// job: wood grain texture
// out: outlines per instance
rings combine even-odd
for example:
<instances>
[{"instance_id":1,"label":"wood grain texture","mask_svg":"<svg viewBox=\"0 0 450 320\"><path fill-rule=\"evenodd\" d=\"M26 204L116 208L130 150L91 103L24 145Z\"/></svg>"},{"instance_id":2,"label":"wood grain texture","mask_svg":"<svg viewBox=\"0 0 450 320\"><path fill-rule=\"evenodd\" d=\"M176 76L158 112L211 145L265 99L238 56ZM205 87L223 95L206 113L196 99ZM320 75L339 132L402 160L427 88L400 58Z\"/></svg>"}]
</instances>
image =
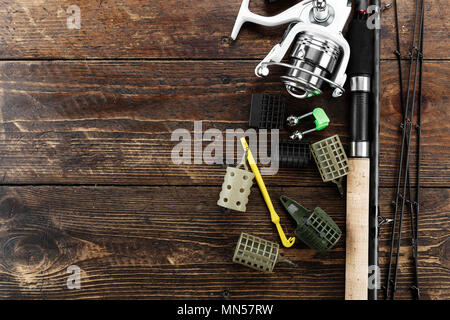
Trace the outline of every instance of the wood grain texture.
<instances>
[{"instance_id":1,"label":"wood grain texture","mask_svg":"<svg viewBox=\"0 0 450 320\"><path fill-rule=\"evenodd\" d=\"M276 242L278 236L256 186L252 190L247 213L224 214L215 204L221 187L120 187L24 186L20 187L1 187L0 192L0 298L66 298L163 298L222 299L227 291L230 298L275 299L344 299L345 237L326 255L320 256L299 241L290 249L281 249L283 255L299 265L298 269L279 263L271 275L261 274L231 262L234 247L241 232L248 232ZM423 298L428 299L449 299L449 254L448 247L450 207L448 201L449 189L424 189L421 223L420 276ZM269 189L283 226L291 234L295 226L276 199L282 194L296 199L309 209L320 205L345 233L345 204L334 188L273 187ZM407 240L409 229L406 223L404 231L405 241L401 256L398 297L404 299L412 298L407 286L411 274ZM75 264L82 269L81 290L67 290L67 267ZM387 217L392 215L390 200L393 195L393 189L381 189L381 211ZM381 228L381 263L386 265L388 228Z\"/></svg>"},{"instance_id":2,"label":"wood grain texture","mask_svg":"<svg viewBox=\"0 0 450 320\"><path fill-rule=\"evenodd\" d=\"M254 185L246 214L223 214L216 205L225 169L219 165L174 165L169 158L172 148L171 133L180 127L192 131L194 121L203 121L203 129L247 129L250 95L256 92L284 93L276 72L268 79L256 79L253 68L280 39L285 27L267 28L246 24L236 42L231 42L229 37L241 0L220 1L198 0L174 1L112 0L76 1L81 10L81 30L68 30L66 9L74 2L66 0L0 0L0 206L0 299L115 299L119 298L162 299L344 299L345 245L343 240L328 254L321 257L298 241L292 249L282 249L282 254L299 265L298 270L279 263L271 275L260 274L231 262L234 246L241 232L245 231L273 241L279 239L259 192ZM423 299L450 299L449 244L449 194L450 182L448 83L450 72L448 41L448 6L440 0L426 1L422 182L423 189L419 236L420 282ZM381 215L391 217L399 149L401 112L399 101L397 68L393 53L395 46L394 12L392 8L383 13L382 49L382 64L381 167ZM281 170L277 176L264 178L286 233L291 235L295 226L276 199L284 193L311 209L320 205L345 232L345 203L333 184L324 184L312 163L306 170ZM348 96L332 100L328 89L325 95L303 102L288 97L288 113L303 114L318 106L324 107L333 122L325 131L310 136L311 142L336 133L348 144ZM409 223L404 223L397 298L410 299L412 278ZM411 1L399 0L402 47L402 55L405 60L411 43L414 6ZM251 0L251 10L264 15L276 14L296 3L292 0L267 5L262 1ZM380 229L380 262L383 277L386 273L390 226ZM74 264L82 268L82 289L67 290L67 268Z\"/></svg>"},{"instance_id":3,"label":"wood grain texture","mask_svg":"<svg viewBox=\"0 0 450 320\"><path fill-rule=\"evenodd\" d=\"M225 59L231 58L248 59L262 59L281 38L286 27L267 28L249 24L245 25L237 41L233 42L229 37L242 0L217 1L201 0L158 0L154 1L132 0L123 1L115 0L81 0L75 1L81 11L81 29L67 29L67 19L70 15L65 11L75 2L66 0L2 0L0 8L0 20L4 22L0 27L0 58L5 59L61 59L109 59L128 58ZM427 1L426 11L425 44L425 58L430 59L449 59L448 45L442 40L448 37L448 29L447 18L450 14L449 9L443 1ZM408 0L400 0L399 2L402 46L402 54L406 57L410 46L414 15L414 5ZM382 19L382 59L394 59L393 51L395 47L394 9L384 11ZM269 5L262 1L251 0L251 8L254 12L265 15L273 15L292 6L296 1L291 0Z\"/></svg>"},{"instance_id":4,"label":"wood grain texture","mask_svg":"<svg viewBox=\"0 0 450 320\"><path fill-rule=\"evenodd\" d=\"M423 299L450 299L450 282L449 278L450 272L449 234L450 226L450 204L448 200L450 195L449 189L427 189L422 191L421 212L419 219L419 282ZM411 231L410 214L406 212L404 219L399 264L398 293L402 296L412 297L410 288L413 282L413 271L411 241ZM388 224L380 228L379 254L381 271L381 284L384 285L387 272L392 225ZM380 195L381 216L393 219L393 206L390 202L394 197L394 190L389 191L383 190ZM422 284L427 287L426 283L433 283L433 285L423 290ZM445 279L439 280L441 271ZM383 297L380 291L379 298Z\"/></svg>"},{"instance_id":5,"label":"wood grain texture","mask_svg":"<svg viewBox=\"0 0 450 320\"><path fill-rule=\"evenodd\" d=\"M279 92L283 90L277 76L265 81L253 76L254 62L239 61L189 62L59 62L0 62L0 108L1 112L0 125L1 182L9 184L54 184L191 185L217 185L222 183L223 171L220 165L173 165L170 152L177 143L170 140L173 130L184 128L192 132L194 121L203 121L203 131L211 128L224 129L248 128L250 95L255 92ZM423 148L422 181L425 186L447 186L450 179L449 149L440 147L449 144L449 123L441 120L449 117L448 91L442 77L450 74L450 64L445 61L426 62L424 75ZM382 66L383 88L381 136L381 182L383 186L394 186L399 150L401 116L398 95L398 81L395 61L387 61ZM314 107L323 105L331 119L330 127L305 139L312 141L337 133L341 136L345 145L348 141L348 96L330 100L329 89L322 97L301 102L288 98L288 113L300 115L308 112ZM323 185L312 163L310 169L302 170L300 179L299 170L283 170L275 177L265 179L267 184L290 185Z\"/></svg>"}]
</instances>

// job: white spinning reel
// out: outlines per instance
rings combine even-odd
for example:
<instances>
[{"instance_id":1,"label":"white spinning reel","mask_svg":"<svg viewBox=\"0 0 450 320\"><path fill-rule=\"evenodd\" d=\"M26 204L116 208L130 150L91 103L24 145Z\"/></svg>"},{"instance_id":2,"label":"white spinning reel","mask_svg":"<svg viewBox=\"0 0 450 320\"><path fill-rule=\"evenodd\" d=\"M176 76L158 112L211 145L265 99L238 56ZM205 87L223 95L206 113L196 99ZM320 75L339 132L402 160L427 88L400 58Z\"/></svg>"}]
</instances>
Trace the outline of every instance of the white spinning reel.
<instances>
[{"instance_id":1,"label":"white spinning reel","mask_svg":"<svg viewBox=\"0 0 450 320\"><path fill-rule=\"evenodd\" d=\"M266 26L275 26L290 23L280 44L275 45L269 53L258 65L255 70L255 74L260 77L269 75L269 66L276 65L288 68L288 71L281 79L289 93L296 98L308 98L322 93L321 89L323 82L327 82L330 86L334 88L333 97L340 97L344 91L344 85L347 77L345 73L350 56L350 48L343 36L342 31L351 12L351 0L305 0L295 5L289 9L275 16L269 17L260 16L249 11L248 5L250 0L243 0L241 7L232 32L231 38L235 40L242 26L246 21ZM292 45L289 57L289 63L281 62Z\"/></svg>"}]
</instances>

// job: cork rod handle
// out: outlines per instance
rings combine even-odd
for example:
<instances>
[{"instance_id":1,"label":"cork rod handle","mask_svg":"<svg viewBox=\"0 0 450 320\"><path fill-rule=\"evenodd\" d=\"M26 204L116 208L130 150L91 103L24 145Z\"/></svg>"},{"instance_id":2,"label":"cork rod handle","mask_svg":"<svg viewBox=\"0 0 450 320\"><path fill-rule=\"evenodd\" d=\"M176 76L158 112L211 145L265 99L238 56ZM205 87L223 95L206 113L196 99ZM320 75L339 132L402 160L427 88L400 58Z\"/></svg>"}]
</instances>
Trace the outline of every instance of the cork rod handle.
<instances>
[{"instance_id":1,"label":"cork rod handle","mask_svg":"<svg viewBox=\"0 0 450 320\"><path fill-rule=\"evenodd\" d=\"M367 300L368 296L368 271L369 255L368 251L369 223L369 200L370 166L370 159L366 158L349 158L351 172L347 177L347 198L346 221L346 261L345 284L345 300Z\"/></svg>"}]
</instances>

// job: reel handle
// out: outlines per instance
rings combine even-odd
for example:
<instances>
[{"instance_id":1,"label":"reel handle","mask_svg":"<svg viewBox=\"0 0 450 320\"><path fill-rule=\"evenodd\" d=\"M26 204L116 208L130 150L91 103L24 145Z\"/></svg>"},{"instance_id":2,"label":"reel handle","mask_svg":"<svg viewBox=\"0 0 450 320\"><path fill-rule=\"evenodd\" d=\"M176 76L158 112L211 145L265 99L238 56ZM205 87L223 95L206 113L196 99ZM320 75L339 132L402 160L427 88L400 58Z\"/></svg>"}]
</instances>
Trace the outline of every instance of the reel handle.
<instances>
[{"instance_id":1,"label":"reel handle","mask_svg":"<svg viewBox=\"0 0 450 320\"><path fill-rule=\"evenodd\" d=\"M249 4L250 0L243 0L237 17L233 28L231 36L232 40L236 40L242 26L246 22L251 22L259 25L268 26L276 26L296 21L300 21L301 12L306 5L302 2L297 4L286 10L282 12L277 15L270 17L266 17L256 14L252 13L249 9Z\"/></svg>"}]
</instances>

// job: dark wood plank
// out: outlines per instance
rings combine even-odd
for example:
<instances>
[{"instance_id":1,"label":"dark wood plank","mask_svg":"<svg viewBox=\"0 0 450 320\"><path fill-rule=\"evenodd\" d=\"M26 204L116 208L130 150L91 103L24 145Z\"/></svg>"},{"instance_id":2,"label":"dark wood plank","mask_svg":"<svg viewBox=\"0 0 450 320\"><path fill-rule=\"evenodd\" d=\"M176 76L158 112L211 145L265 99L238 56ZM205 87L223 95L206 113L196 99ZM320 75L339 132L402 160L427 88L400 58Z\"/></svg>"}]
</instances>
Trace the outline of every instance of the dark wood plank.
<instances>
[{"instance_id":1,"label":"dark wood plank","mask_svg":"<svg viewBox=\"0 0 450 320\"><path fill-rule=\"evenodd\" d=\"M281 38L286 26L274 28L266 28L246 24L237 42L231 43L229 37L242 0L223 1L189 0L182 1L170 0L145 1L133 0L122 1L114 0L96 1L80 0L76 2L81 11L81 30L68 30L66 21L69 16L66 11L73 2L67 1L10 0L3 1L0 10L0 20L4 22L0 27L0 59L45 58L90 58L157 58L206 59L249 58L262 59ZM448 7L437 1L427 1L426 11L425 42L425 57L431 59L450 59L448 41L443 41L448 35L447 18L450 14ZM402 46L405 57L410 47L415 6L413 2L406 0L399 1ZM382 57L386 59L394 59L393 51L395 47L394 10L390 9L383 13L382 48ZM251 0L251 7L255 12L266 15L276 14L296 3L295 1L285 1L279 4L267 5L262 1Z\"/></svg>"},{"instance_id":2,"label":"dark wood plank","mask_svg":"<svg viewBox=\"0 0 450 320\"><path fill-rule=\"evenodd\" d=\"M0 187L0 298L156 298L221 299L225 289L234 298L263 299L342 299L344 295L344 236L335 249L321 257L299 241L292 249L282 249L282 254L299 264L297 269L279 263L272 275L257 274L242 266L230 262L240 232L248 232L273 241L278 241L277 233L270 221L262 199L256 186L252 190L247 212L223 214L215 203L221 187L113 187L25 186L21 187ZM423 298L428 299L448 299L450 281L448 267L449 209L449 189L424 189L421 220L420 275ZM295 198L309 209L319 205L344 229L345 223L345 204L334 188L271 187L269 191L287 234L293 234L294 224L280 206L277 199L282 193ZM407 264L409 245L406 240L402 249L402 258L398 297L403 299L412 297L407 289L412 271ZM77 264L82 270L81 290L67 290L67 267ZM393 195L393 189L381 189L381 210L386 217L392 215L390 201ZM381 263L385 262L388 227L381 232ZM405 223L405 240L410 230Z\"/></svg>"},{"instance_id":3,"label":"dark wood plank","mask_svg":"<svg viewBox=\"0 0 450 320\"><path fill-rule=\"evenodd\" d=\"M194 121L203 121L203 129L216 128L221 130L241 128L247 129L251 92L279 92L283 90L277 76L264 81L253 76L254 61L177 62L4 62L0 63L1 107L0 129L1 181L6 184L55 184L190 185L216 185L222 182L224 171L220 165L174 165L171 160L171 152L176 143L171 141L171 133L178 128L186 128L192 132ZM448 186L450 171L448 148L441 148L449 144L449 123L441 120L449 117L447 84L440 79L450 74L449 61L425 62L423 129L423 186ZM399 150L401 113L399 103L398 81L395 61L385 61L382 66L383 84L381 144L381 179L383 186L394 186ZM311 142L336 133L341 136L344 143L348 143L348 96L332 100L328 91L320 98L304 101L288 99L288 113L303 114L318 106L324 106L333 122L329 128L308 138ZM308 170L283 170L275 177L267 178L268 184L287 185L324 185L312 164Z\"/></svg>"},{"instance_id":4,"label":"dark wood plank","mask_svg":"<svg viewBox=\"0 0 450 320\"><path fill-rule=\"evenodd\" d=\"M421 291L421 298L426 299L450 299L449 246L450 214L449 189L427 189L422 191L419 221L419 248L418 252L419 262L419 284ZM401 299L412 299L411 290L414 272L412 262L411 231L411 225L410 214L406 211L403 222L403 228L399 264L398 290L395 296ZM384 225L380 230L379 252L382 282L384 286L389 258L389 253L392 225ZM381 213L385 218L393 218L393 208L389 201L394 199L394 190L385 189L380 193ZM380 291L380 298L384 297Z\"/></svg>"},{"instance_id":5,"label":"dark wood plank","mask_svg":"<svg viewBox=\"0 0 450 320\"><path fill-rule=\"evenodd\" d=\"M246 24L237 42L232 43L228 37L241 1L213 2L201 0L180 1L77 1L82 11L82 30L68 30L66 24L68 1L10 0L0 5L0 59L193 59L189 61L102 61L0 62L0 184L31 184L35 186L0 186L0 298L155 298L222 299L228 291L232 298L265 299L342 299L344 290L344 240L328 255L319 256L299 242L293 249L282 249L283 254L300 265L297 270L280 264L273 275L256 274L230 262L237 236L244 230L274 241L278 240L258 190L254 186L247 214L223 214L215 204L224 172L220 165L172 165L170 133L177 128L192 129L193 121L203 120L204 129L247 128L249 98L252 92L281 92L278 78L256 79L253 74L254 66L280 38L286 27L269 29ZM422 182L424 186L420 231L420 280L423 299L449 299L449 176L448 131L448 93L446 80L450 74L447 34L448 7L437 1L426 2L425 58L439 60L426 62L425 69ZM276 202L279 195L288 194L308 207L321 206L344 228L345 204L333 186L322 183L313 166L304 170L282 170L277 176L265 178L287 233L292 234L294 225ZM392 218L393 187L398 158L400 112L395 61L385 61L382 66L383 96L381 174L381 211L383 216ZM310 136L312 141L337 132L347 144L348 98L330 100L328 95L311 101L299 102L289 98L289 113L301 114L318 105L324 106L332 119L332 126L320 134ZM401 254L398 299L409 299L412 275L409 220L405 219ZM412 33L414 3L399 0L403 58L407 58ZM394 59L394 12L391 8L383 14L382 59ZM66 289L67 267L74 263L82 268L82 290ZM275 14L295 3L289 0L271 6L252 0L252 10L265 15ZM384 280L391 227L381 228L380 257ZM92 187L71 184L146 185L150 187L109 186ZM62 184L67 186L36 186L40 184Z\"/></svg>"}]
</instances>

